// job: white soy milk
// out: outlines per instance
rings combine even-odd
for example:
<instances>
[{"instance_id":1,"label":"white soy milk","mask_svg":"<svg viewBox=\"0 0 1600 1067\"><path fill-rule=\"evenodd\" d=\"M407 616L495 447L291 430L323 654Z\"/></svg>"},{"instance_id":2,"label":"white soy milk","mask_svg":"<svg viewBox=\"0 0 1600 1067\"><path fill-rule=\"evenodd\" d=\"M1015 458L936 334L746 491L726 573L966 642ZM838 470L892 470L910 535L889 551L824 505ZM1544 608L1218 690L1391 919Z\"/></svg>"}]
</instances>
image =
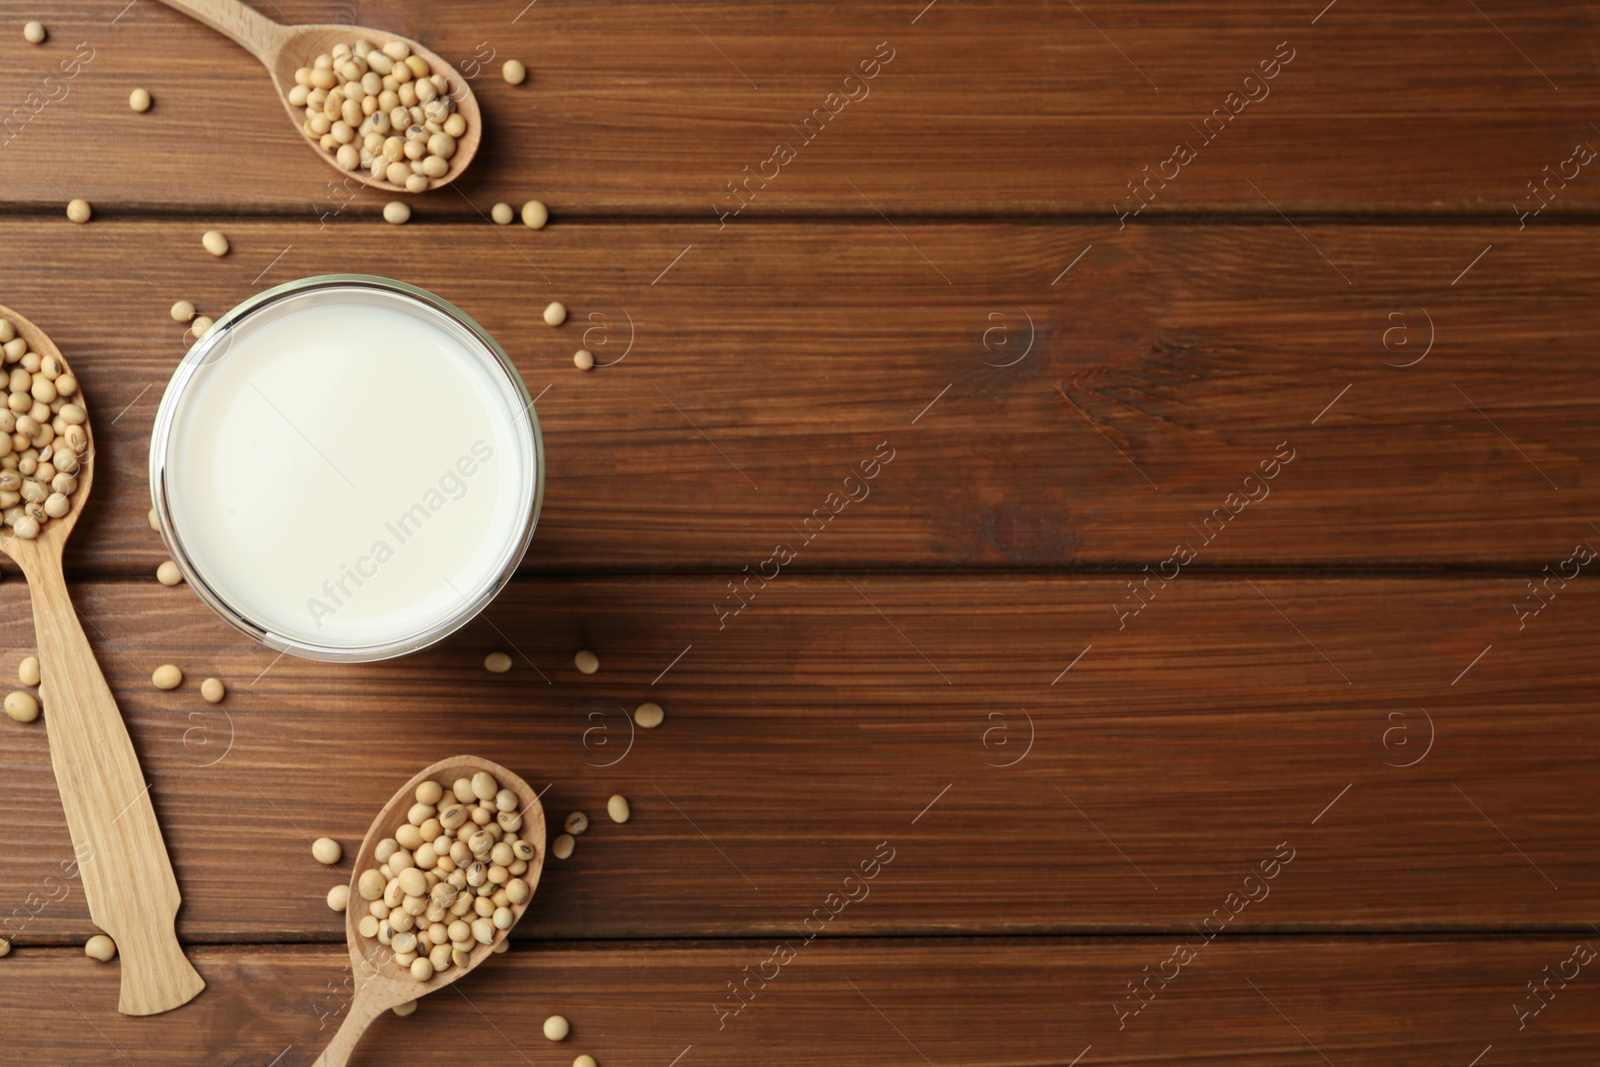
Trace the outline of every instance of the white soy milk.
<instances>
[{"instance_id":1,"label":"white soy milk","mask_svg":"<svg viewBox=\"0 0 1600 1067\"><path fill-rule=\"evenodd\" d=\"M198 576L227 607L257 626L296 643L354 649L402 642L447 623L500 579L525 541L535 474L523 397L470 334L422 302L393 291L351 289L297 294L242 316L190 376L173 411L163 473L171 531Z\"/></svg>"}]
</instances>

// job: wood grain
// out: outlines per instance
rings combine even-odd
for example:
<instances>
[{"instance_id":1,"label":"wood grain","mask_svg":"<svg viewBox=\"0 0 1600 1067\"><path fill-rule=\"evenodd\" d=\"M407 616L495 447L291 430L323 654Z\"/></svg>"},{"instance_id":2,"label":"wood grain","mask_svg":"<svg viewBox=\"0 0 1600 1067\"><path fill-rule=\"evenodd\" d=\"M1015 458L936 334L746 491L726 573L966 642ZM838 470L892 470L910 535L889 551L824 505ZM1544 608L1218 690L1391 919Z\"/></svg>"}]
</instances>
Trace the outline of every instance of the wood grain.
<instances>
[{"instance_id":1,"label":"wood grain","mask_svg":"<svg viewBox=\"0 0 1600 1067\"><path fill-rule=\"evenodd\" d=\"M70 510L25 539L8 528L0 540L0 550L20 567L26 579L41 672L39 695L58 710L46 723L50 757L72 843L71 855L95 925L117 940L124 980L118 1010L131 1015L150 1015L178 1008L199 993L205 985L184 956L173 923L182 898L148 793L149 787L123 719L71 601L63 571L64 548L91 495L95 471L92 423L80 427L87 436L82 462L66 469L79 472ZM0 317L12 325L34 355L62 363L63 355L46 334L12 309L0 306ZM55 446L76 458L61 437Z\"/></svg>"},{"instance_id":2,"label":"wood grain","mask_svg":"<svg viewBox=\"0 0 1600 1067\"><path fill-rule=\"evenodd\" d=\"M748 180L748 205L734 225L763 217L815 214L1086 214L1114 225L1116 203L1135 204L1126 184L1146 181L1186 141L1198 154L1164 189L1154 181L1144 219L1176 213L1423 214L1482 213L1513 225L1516 202L1537 205L1529 188L1595 136L1583 103L1597 86L1592 9L1574 0L1503 10L1411 0L1380 5L1346 0L1314 22L1320 3L1290 10L1266 1L1069 6L1031 0L963 4L881 3L854 6L633 0L591 8L459 0L444 19L424 0L332 4L280 0L267 13L297 23L353 21L417 38L471 77L489 127L481 156L458 185L422 201L461 214L536 196L562 216L670 213L701 220L706 235L740 200L727 186ZM127 208L212 213L271 210L309 217L354 197L370 214L384 198L309 162L257 63L160 4L73 0L50 5L51 43L33 49L12 33L0 45L0 98L23 108L0 150L6 202L56 211L70 195ZM1558 187L1544 216L1595 211L1600 184L1583 175ZM152 82L151 57L161 57L155 108L137 117L125 105L130 85ZM1284 43L1294 59L1262 87L1243 82ZM869 80L845 83L883 44L893 59ZM511 88L498 75L506 57L526 61L530 81ZM82 42L93 59L65 82L57 67ZM36 17L37 5L6 0L0 25ZM1228 125L1205 142L1199 127L1218 110ZM124 152L84 148L137 144L137 165ZM772 162L779 142L796 154L785 166Z\"/></svg>"},{"instance_id":3,"label":"wood grain","mask_svg":"<svg viewBox=\"0 0 1600 1067\"><path fill-rule=\"evenodd\" d=\"M0 720L0 778L12 828L0 837L3 1063L311 1065L350 1001L340 919L322 901L340 871L313 863L315 835L354 843L395 786L448 752L473 751L522 773L557 818L580 808L594 821L570 860L550 862L512 950L405 1019L381 1017L353 1064L460 1062L440 1037L464 1033L486 1060L697 1066L704 1063L1545 1065L1589 1062L1600 1017L1588 975L1552 978L1596 942L1595 608L1586 553L1600 533L1595 225L1600 189L1579 156L1597 141L1592 6L1176 0L829 5L637 0L598 5L273 0L275 19L366 24L418 39L468 76L487 123L482 153L452 188L416 199L412 226L380 224L382 199L309 158L253 59L158 4L0 1L0 27L46 18L45 46L0 39L0 297L48 330L81 373L101 448L95 500L66 558L74 600L139 751L185 896L177 925L209 988L181 1012L135 1021L114 1014L119 969L81 956L90 926L41 727ZM383 665L278 661L151 573L166 553L144 523L150 418L185 344L166 308L185 297L213 316L278 281L343 270L400 276L462 305L505 343L535 394L551 462L541 527L521 574L482 618L434 650ZM0 671L35 649L22 583L0 584ZM548 229L491 228L491 204L548 203ZM661 728L635 732L627 712L646 699L666 706ZM547 1048L537 1024L555 1011L574 1022L566 1045ZM205 705L193 686L213 673L230 684L226 703ZM147 678L170 661L192 681L163 694ZM626 826L599 817L613 792L633 799ZM783 944L801 947L774 979L755 978ZM59 217L76 195L96 206L88 227ZM559 332L539 321L551 298L572 309ZM233 241L220 261L199 247L211 227ZM585 376L570 361L581 344L606 364ZM520 88L498 78L507 57L529 65ZM495 648L516 660L505 676L480 667ZM1244 78L1291 49L1269 85ZM126 108L136 84L155 94L147 115ZM1178 979L1150 979L1192 942ZM594 677L571 666L580 647L601 657Z\"/></svg>"},{"instance_id":4,"label":"wood grain","mask_svg":"<svg viewBox=\"0 0 1600 1067\"><path fill-rule=\"evenodd\" d=\"M1299 855L1239 922L1248 930L1583 930L1600 903L1591 819L1600 788L1586 768L1600 733L1589 707L1600 673L1591 655L1595 596L1584 574L1519 631L1511 603L1526 591L1514 580L1227 580L1185 576L1167 585L1121 631L1112 605L1132 597L1123 578L779 577L719 630L710 606L722 583L712 578L519 579L479 621L437 649L383 665L332 665L282 658L246 642L183 589L124 583L80 585L74 592L141 751L186 897L179 928L189 941L336 939L340 920L322 904L328 885L350 875L312 862L310 840L329 834L353 848L379 805L444 748L492 757L528 779L556 820L585 809L593 822L572 860L550 863L520 936L546 938L781 935L808 917L883 840L901 856L845 926L852 935L1180 930L1209 916L1282 842ZM69 853L40 732L8 724L3 770L17 821L0 854L24 913L9 928L24 944L78 939L87 931L78 888L45 883ZM167 695L148 686L149 669L166 661L229 681L228 701L212 709L186 687ZM649 698L667 708L662 728L631 732L626 714ZM30 651L25 623L5 624L1 666ZM630 796L634 819L618 828L601 816L608 795ZM493 648L513 653L514 670L493 676L480 663ZM584 677L571 664L579 647L598 653L600 673ZM266 868L279 891L254 892Z\"/></svg>"},{"instance_id":5,"label":"wood grain","mask_svg":"<svg viewBox=\"0 0 1600 1067\"><path fill-rule=\"evenodd\" d=\"M1288 226L1164 226L1129 232L1109 247L1090 228L929 225L835 224L745 227L704 244L692 227L554 226L544 231L419 221L404 229L345 217L329 223L234 222L232 254L219 262L203 251L195 222L15 223L0 280L9 301L44 326L76 363L102 437L103 481L67 561L73 573L150 573L166 555L146 526L149 423L185 343L167 307L186 297L214 316L271 283L329 271L388 272L437 291L480 319L508 348L537 400L550 458L544 514L524 568L535 571L740 569L795 533L885 441L896 456L855 505L810 545L795 567L1154 567L1200 528L1286 440L1297 457L1194 563L1199 568L1281 565L1505 565L1530 575L1565 557L1600 513L1600 446L1593 433L1600 320L1591 297L1600 279L1585 228L1550 228L1504 244L1493 227L1309 226L1304 234L1356 283L1350 287ZM617 363L584 375L570 361L581 343ZM569 305L569 324L552 331L540 317L551 297ZM95 314L85 314L81 270L96 271ZM1455 287L1449 283L1491 241L1496 247ZM1087 243L1096 245L1058 284L1050 284ZM1563 354L1530 370L1533 348Z\"/></svg>"},{"instance_id":6,"label":"wood grain","mask_svg":"<svg viewBox=\"0 0 1600 1067\"><path fill-rule=\"evenodd\" d=\"M351 1064L455 1065L461 1054L444 1036L468 1032L480 1057L501 1062L564 1063L585 1052L604 1064L749 1064L923 1063L982 1065L1101 1063L1168 1065L1222 1062L1254 1067L1332 1062L1342 1067L1415 1067L1481 1062L1562 1066L1584 1062L1600 1032L1600 986L1585 967L1568 983L1551 977L1543 1009L1519 1030L1516 1008L1538 1003L1526 985L1570 964L1576 946L1596 944L1593 933L1566 938L1218 938L1162 988L1119 1030L1116 1006L1132 1000L1126 987L1168 960L1179 937L880 942L824 938L804 946L768 983L753 975L774 973L772 940L685 946L601 942L513 951L451 989L424 999L413 1017L379 1019ZM185 1012L146 1021L107 1016L115 972L66 949L18 952L0 971L14 1047L50 1047L62 1064L102 1063L158 1046L163 1064L306 1067L338 1021L348 995L342 953L335 947L245 947L199 950L210 989ZM538 1032L544 1016L558 1011L572 1022L571 1037L555 1047ZM742 979L751 993L740 1015L719 1018L716 1007Z\"/></svg>"}]
</instances>

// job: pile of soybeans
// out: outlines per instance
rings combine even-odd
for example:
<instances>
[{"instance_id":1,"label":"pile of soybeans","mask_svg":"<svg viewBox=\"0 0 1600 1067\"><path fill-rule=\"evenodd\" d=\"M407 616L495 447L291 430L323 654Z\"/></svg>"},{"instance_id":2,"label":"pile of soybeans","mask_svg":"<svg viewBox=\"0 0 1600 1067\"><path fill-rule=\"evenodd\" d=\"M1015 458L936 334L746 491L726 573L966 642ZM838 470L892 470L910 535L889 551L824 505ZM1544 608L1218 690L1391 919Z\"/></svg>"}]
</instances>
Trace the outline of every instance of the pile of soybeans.
<instances>
[{"instance_id":1,"label":"pile of soybeans","mask_svg":"<svg viewBox=\"0 0 1600 1067\"><path fill-rule=\"evenodd\" d=\"M76 379L58 356L35 353L9 320L0 317L0 345L8 394L6 405L0 412L0 502L4 526L19 539L35 539L50 520L67 515L71 508L70 499L78 487L78 474L89 445L87 417Z\"/></svg>"},{"instance_id":2,"label":"pile of soybeans","mask_svg":"<svg viewBox=\"0 0 1600 1067\"><path fill-rule=\"evenodd\" d=\"M470 779L461 778L449 788L431 780L418 785L407 823L377 844L374 855L380 866L362 871L356 883L360 899L349 906L368 909L358 922L359 932L392 950L394 962L422 982L453 966L466 967L470 952L478 945L490 945L516 922L514 910L528 901L533 890L523 877L538 853L535 844L516 836L523 824L517 794L501 787L492 774L480 771Z\"/></svg>"},{"instance_id":3,"label":"pile of soybeans","mask_svg":"<svg viewBox=\"0 0 1600 1067\"><path fill-rule=\"evenodd\" d=\"M414 193L423 192L448 172L460 138L467 130L465 118L457 111L444 73L437 73L403 41L392 41L379 48L361 38L350 45L340 44L295 72L296 85L288 92L291 105L305 108L304 130L346 170L366 170L371 176Z\"/></svg>"}]
</instances>

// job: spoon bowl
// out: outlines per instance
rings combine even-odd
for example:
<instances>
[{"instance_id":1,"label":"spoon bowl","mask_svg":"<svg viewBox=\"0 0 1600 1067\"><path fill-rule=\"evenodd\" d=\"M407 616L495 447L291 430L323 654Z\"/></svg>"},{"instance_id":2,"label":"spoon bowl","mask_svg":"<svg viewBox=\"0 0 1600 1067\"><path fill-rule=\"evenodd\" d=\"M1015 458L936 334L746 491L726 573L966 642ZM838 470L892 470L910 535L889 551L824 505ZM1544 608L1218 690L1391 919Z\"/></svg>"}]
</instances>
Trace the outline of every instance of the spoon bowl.
<instances>
[{"instance_id":1,"label":"spoon bowl","mask_svg":"<svg viewBox=\"0 0 1600 1067\"><path fill-rule=\"evenodd\" d=\"M479 757L464 755L443 760L419 772L395 794L373 821L355 857L350 882L350 903L346 910L346 926L355 991L344 1022L313 1067L343 1067L363 1033L378 1015L453 983L480 965L509 934L528 908L541 875L546 853L545 816L537 795L523 779L502 766ZM496 933L491 943L474 945L464 966L453 966L421 982L393 961L393 949L359 932L359 920L368 912L357 888L361 872L380 866L374 854L379 843L405 824L418 786L427 781L438 781L448 792L454 780L471 777L484 770L517 796L523 823L515 835L535 847L535 854L521 878L529 884L530 896L520 904L509 904L513 925Z\"/></svg>"},{"instance_id":2,"label":"spoon bowl","mask_svg":"<svg viewBox=\"0 0 1600 1067\"><path fill-rule=\"evenodd\" d=\"M173 926L181 897L150 798L150 791L122 717L68 595L62 565L64 547L90 495L95 464L91 419L81 424L89 439L76 474L78 485L65 515L45 521L35 539L23 539L7 528L0 529L0 549L20 567L29 585L41 673L40 689L52 763L92 920L117 942L121 976L119 1011L144 1016L177 1008L199 994L205 983L184 955ZM0 316L9 321L34 353L66 363L58 348L40 328L10 309L0 305Z\"/></svg>"},{"instance_id":3,"label":"spoon bowl","mask_svg":"<svg viewBox=\"0 0 1600 1067\"><path fill-rule=\"evenodd\" d=\"M393 193L404 193L408 190L362 168L347 171L304 127L304 108L293 105L288 99L298 69L311 66L318 55L332 52L334 45L364 38L378 48L395 41L404 42L414 54L422 58L447 81L447 94L467 124L444 176L429 179L429 190L449 184L469 166L482 140L482 115L468 82L451 64L417 42L394 33L373 28L339 24L285 25L267 18L237 0L164 0L165 4L221 32L254 55L267 69L294 128L316 153L331 166L367 186Z\"/></svg>"}]
</instances>

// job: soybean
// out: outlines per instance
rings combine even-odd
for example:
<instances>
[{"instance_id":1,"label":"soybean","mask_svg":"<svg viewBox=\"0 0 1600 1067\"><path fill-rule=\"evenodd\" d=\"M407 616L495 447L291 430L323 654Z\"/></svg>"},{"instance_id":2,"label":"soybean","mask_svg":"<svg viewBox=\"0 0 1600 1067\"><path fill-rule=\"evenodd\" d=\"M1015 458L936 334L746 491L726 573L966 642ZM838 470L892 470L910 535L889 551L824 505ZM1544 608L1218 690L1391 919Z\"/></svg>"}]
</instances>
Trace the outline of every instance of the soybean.
<instances>
[{"instance_id":1,"label":"soybean","mask_svg":"<svg viewBox=\"0 0 1600 1067\"><path fill-rule=\"evenodd\" d=\"M171 316L175 322L185 323L191 321L197 313L195 305L191 302L186 300L179 300L172 305Z\"/></svg>"},{"instance_id":2,"label":"soybean","mask_svg":"<svg viewBox=\"0 0 1600 1067\"><path fill-rule=\"evenodd\" d=\"M567 308L560 302L551 302L543 312L543 318L547 325L554 327L561 325L567 318Z\"/></svg>"},{"instance_id":3,"label":"soybean","mask_svg":"<svg viewBox=\"0 0 1600 1067\"><path fill-rule=\"evenodd\" d=\"M24 39L29 43L37 45L45 41L47 34L44 26L39 21L28 21L24 27Z\"/></svg>"},{"instance_id":4,"label":"soybean","mask_svg":"<svg viewBox=\"0 0 1600 1067\"><path fill-rule=\"evenodd\" d=\"M130 107L134 112L141 113L147 112L153 103L151 95L145 88L136 88L130 93L129 102Z\"/></svg>"},{"instance_id":5,"label":"soybean","mask_svg":"<svg viewBox=\"0 0 1600 1067\"><path fill-rule=\"evenodd\" d=\"M9 717L20 723L34 722L39 716L39 701L31 694L20 690L9 693L4 699L4 708Z\"/></svg>"},{"instance_id":6,"label":"soybean","mask_svg":"<svg viewBox=\"0 0 1600 1067\"><path fill-rule=\"evenodd\" d=\"M41 671L39 659L33 655L23 659L19 666L19 679L22 684L29 686L38 686L41 679Z\"/></svg>"},{"instance_id":7,"label":"soybean","mask_svg":"<svg viewBox=\"0 0 1600 1067\"><path fill-rule=\"evenodd\" d=\"M589 819L583 811L576 811L569 814L564 822L564 828L566 832L575 836L582 835L587 829L589 825Z\"/></svg>"},{"instance_id":8,"label":"soybean","mask_svg":"<svg viewBox=\"0 0 1600 1067\"><path fill-rule=\"evenodd\" d=\"M619 795L614 795L607 801L607 812L612 821L619 824L628 822L631 815L631 810L629 802L625 796Z\"/></svg>"},{"instance_id":9,"label":"soybean","mask_svg":"<svg viewBox=\"0 0 1600 1067\"><path fill-rule=\"evenodd\" d=\"M166 586L175 586L181 583L183 579L181 572L176 563L170 559L160 564L157 569L156 576L159 582Z\"/></svg>"},{"instance_id":10,"label":"soybean","mask_svg":"<svg viewBox=\"0 0 1600 1067\"><path fill-rule=\"evenodd\" d=\"M572 835L564 833L555 838L551 846L550 852L558 859L565 860L572 855L575 845L575 839Z\"/></svg>"},{"instance_id":11,"label":"soybean","mask_svg":"<svg viewBox=\"0 0 1600 1067\"><path fill-rule=\"evenodd\" d=\"M484 665L487 670L494 673L503 673L509 670L512 665L511 657L506 653L497 651L489 654L484 661Z\"/></svg>"},{"instance_id":12,"label":"soybean","mask_svg":"<svg viewBox=\"0 0 1600 1067\"><path fill-rule=\"evenodd\" d=\"M181 669L174 665L166 664L157 668L152 674L152 683L158 688L164 690L172 690L182 684L183 676Z\"/></svg>"},{"instance_id":13,"label":"soybean","mask_svg":"<svg viewBox=\"0 0 1600 1067\"><path fill-rule=\"evenodd\" d=\"M519 85L523 83L527 76L526 66L518 60L512 59L505 62L502 69L504 80L511 85Z\"/></svg>"},{"instance_id":14,"label":"soybean","mask_svg":"<svg viewBox=\"0 0 1600 1067\"><path fill-rule=\"evenodd\" d=\"M491 218L497 225L509 225L515 217L514 211L509 204L501 202L494 205L491 210Z\"/></svg>"},{"instance_id":15,"label":"soybean","mask_svg":"<svg viewBox=\"0 0 1600 1067\"><path fill-rule=\"evenodd\" d=\"M521 210L521 219L524 225L535 230L542 229L548 220L548 211L545 205L537 200L530 200L524 204Z\"/></svg>"},{"instance_id":16,"label":"soybean","mask_svg":"<svg viewBox=\"0 0 1600 1067\"><path fill-rule=\"evenodd\" d=\"M392 225L402 225L409 221L411 214L411 209L409 205L400 201L390 201L383 207L383 218Z\"/></svg>"},{"instance_id":17,"label":"soybean","mask_svg":"<svg viewBox=\"0 0 1600 1067\"><path fill-rule=\"evenodd\" d=\"M591 370L595 365L593 353L586 349L580 348L574 355L574 362L577 367L582 370Z\"/></svg>"},{"instance_id":18,"label":"soybean","mask_svg":"<svg viewBox=\"0 0 1600 1067\"><path fill-rule=\"evenodd\" d=\"M223 700L226 692L224 684L221 680L210 676L201 683L200 690L202 696L207 702L218 703Z\"/></svg>"},{"instance_id":19,"label":"soybean","mask_svg":"<svg viewBox=\"0 0 1600 1067\"><path fill-rule=\"evenodd\" d=\"M546 1019L543 1025L544 1036L551 1041L556 1042L564 1040L570 1032L570 1025L566 1019L559 1015L553 1015Z\"/></svg>"},{"instance_id":20,"label":"soybean","mask_svg":"<svg viewBox=\"0 0 1600 1067\"><path fill-rule=\"evenodd\" d=\"M641 728L654 729L664 721L664 711L659 704L648 702L637 707L635 714L635 721Z\"/></svg>"},{"instance_id":21,"label":"soybean","mask_svg":"<svg viewBox=\"0 0 1600 1067\"><path fill-rule=\"evenodd\" d=\"M205 250L214 256L221 257L227 254L230 249L230 244L227 238L220 231L212 230L204 233L202 237L202 243Z\"/></svg>"},{"instance_id":22,"label":"soybean","mask_svg":"<svg viewBox=\"0 0 1600 1067\"><path fill-rule=\"evenodd\" d=\"M573 1067L597 1067L596 1060L591 1056L587 1054L581 1054L574 1059L573 1063Z\"/></svg>"},{"instance_id":23,"label":"soybean","mask_svg":"<svg viewBox=\"0 0 1600 1067\"><path fill-rule=\"evenodd\" d=\"M312 856L320 863L327 865L333 865L338 863L342 856L342 848L338 842L330 838L322 837L312 843Z\"/></svg>"},{"instance_id":24,"label":"soybean","mask_svg":"<svg viewBox=\"0 0 1600 1067\"><path fill-rule=\"evenodd\" d=\"M574 658L574 664L581 673L592 676L598 670L599 664L598 658L592 651L582 650L577 653Z\"/></svg>"},{"instance_id":25,"label":"soybean","mask_svg":"<svg viewBox=\"0 0 1600 1067\"><path fill-rule=\"evenodd\" d=\"M386 881L381 873L375 868L363 872L358 879L357 886L360 896L366 901L376 901L383 897L386 889Z\"/></svg>"},{"instance_id":26,"label":"soybean","mask_svg":"<svg viewBox=\"0 0 1600 1067\"><path fill-rule=\"evenodd\" d=\"M326 900L328 907L335 912L342 912L347 909L349 901L349 885L340 884L332 887L327 893Z\"/></svg>"},{"instance_id":27,"label":"soybean","mask_svg":"<svg viewBox=\"0 0 1600 1067\"><path fill-rule=\"evenodd\" d=\"M75 223L87 223L92 216L92 209L86 200L79 198L75 198L69 201L66 212L69 220Z\"/></svg>"},{"instance_id":28,"label":"soybean","mask_svg":"<svg viewBox=\"0 0 1600 1067\"><path fill-rule=\"evenodd\" d=\"M114 941L108 936L101 934L90 937L85 946L85 953L90 957L102 962L109 962L116 954L116 946Z\"/></svg>"}]
</instances>

